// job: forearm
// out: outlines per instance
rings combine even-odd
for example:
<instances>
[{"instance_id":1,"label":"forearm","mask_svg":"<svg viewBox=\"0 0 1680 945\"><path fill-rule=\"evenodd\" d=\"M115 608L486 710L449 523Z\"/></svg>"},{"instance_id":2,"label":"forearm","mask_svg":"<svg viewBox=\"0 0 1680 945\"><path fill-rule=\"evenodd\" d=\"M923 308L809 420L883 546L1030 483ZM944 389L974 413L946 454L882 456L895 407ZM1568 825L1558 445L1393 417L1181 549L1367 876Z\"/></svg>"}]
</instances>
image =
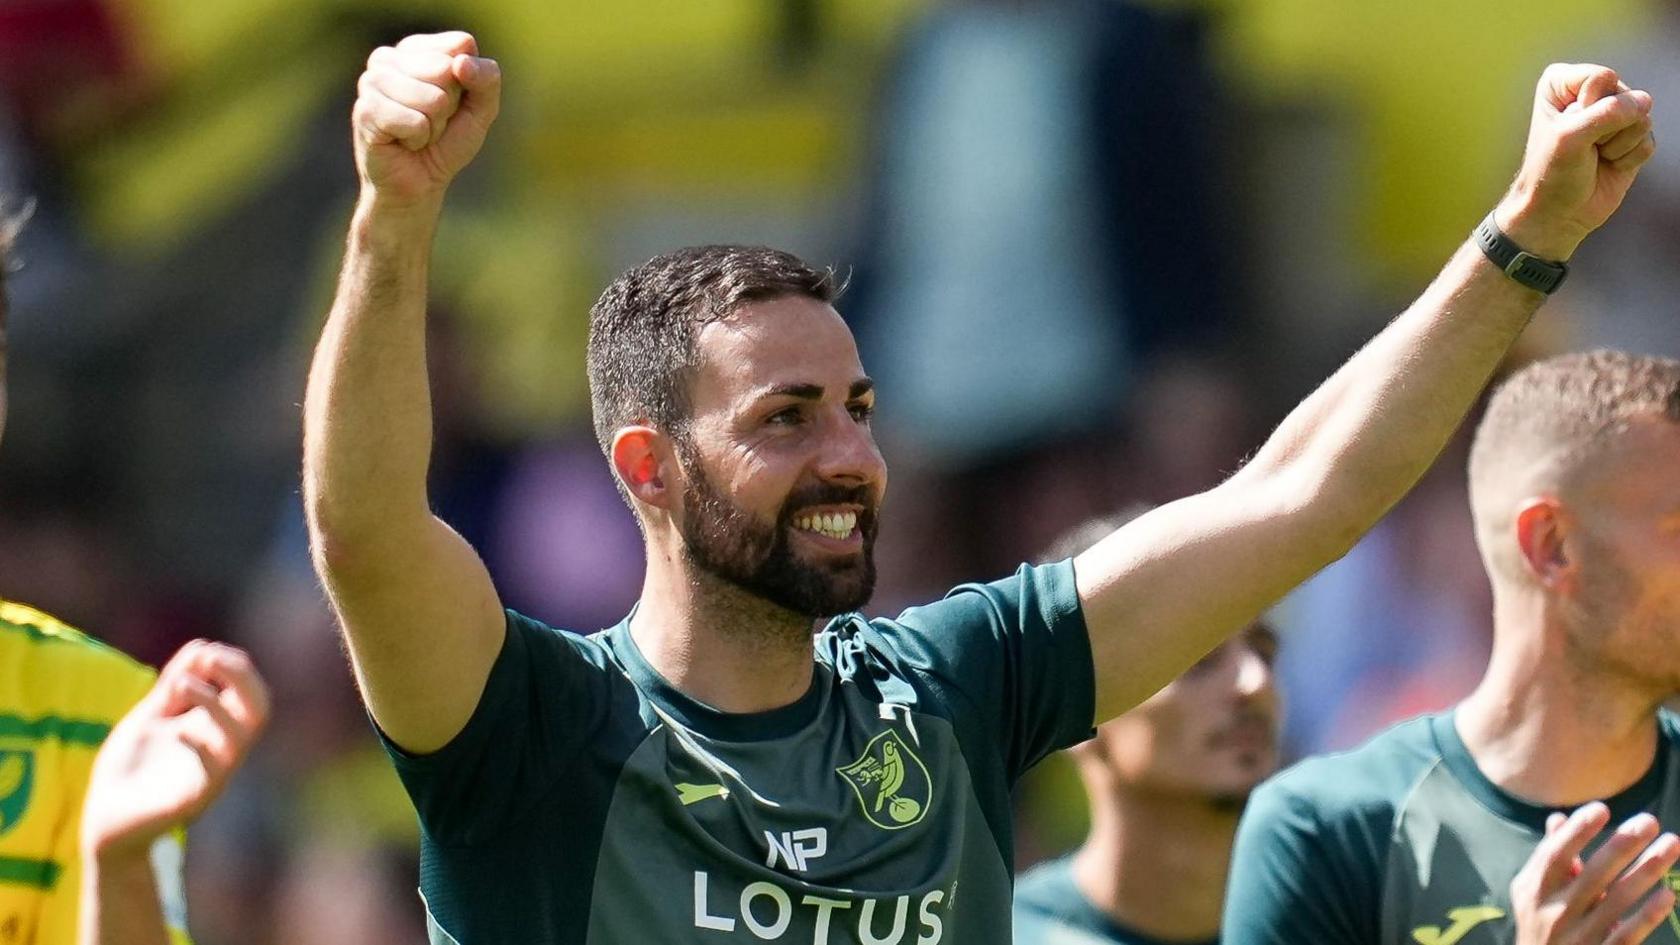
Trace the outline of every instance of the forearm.
<instances>
[{"instance_id":1,"label":"forearm","mask_svg":"<svg viewBox=\"0 0 1680 945\"><path fill-rule=\"evenodd\" d=\"M117 855L86 852L83 862L78 945L168 945L169 938L150 861L144 853Z\"/></svg>"},{"instance_id":2,"label":"forearm","mask_svg":"<svg viewBox=\"0 0 1680 945\"><path fill-rule=\"evenodd\" d=\"M1350 543L1397 502L1433 462L1543 300L1543 294L1521 286L1494 267L1472 243L1464 243L1421 297L1326 381L1285 419L1242 475L1281 477L1310 508L1322 510L1340 544Z\"/></svg>"},{"instance_id":3,"label":"forearm","mask_svg":"<svg viewBox=\"0 0 1680 945\"><path fill-rule=\"evenodd\" d=\"M353 550L381 540L406 541L412 528L430 519L425 486L431 448L432 420L425 348L425 319L428 259L437 216L436 205L391 210L365 198L358 206L350 230L338 291L311 367L306 394L303 489L313 537L331 553L338 545Z\"/></svg>"}]
</instances>

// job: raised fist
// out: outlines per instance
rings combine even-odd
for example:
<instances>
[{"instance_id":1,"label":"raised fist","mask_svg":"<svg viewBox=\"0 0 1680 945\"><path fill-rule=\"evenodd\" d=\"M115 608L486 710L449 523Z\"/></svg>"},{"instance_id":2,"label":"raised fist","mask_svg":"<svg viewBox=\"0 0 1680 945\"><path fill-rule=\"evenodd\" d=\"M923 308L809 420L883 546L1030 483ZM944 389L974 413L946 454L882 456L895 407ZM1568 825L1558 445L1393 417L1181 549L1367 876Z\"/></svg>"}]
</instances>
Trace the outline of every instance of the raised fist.
<instances>
[{"instance_id":1,"label":"raised fist","mask_svg":"<svg viewBox=\"0 0 1680 945\"><path fill-rule=\"evenodd\" d=\"M1496 223L1524 249L1546 259L1566 260L1586 236L1603 224L1619 206L1642 165L1654 154L1655 145L1650 114L1652 102L1649 93L1628 88L1610 68L1588 64L1555 64L1547 68L1539 81L1523 164L1509 193L1496 212Z\"/></svg>"},{"instance_id":2,"label":"raised fist","mask_svg":"<svg viewBox=\"0 0 1680 945\"><path fill-rule=\"evenodd\" d=\"M379 47L370 56L358 84L358 97L351 116L356 162L364 189L383 199L407 202L438 198L459 171L475 157L499 109L501 73L495 60L479 57L476 40L464 31L409 36L393 47Z\"/></svg>"}]
</instances>

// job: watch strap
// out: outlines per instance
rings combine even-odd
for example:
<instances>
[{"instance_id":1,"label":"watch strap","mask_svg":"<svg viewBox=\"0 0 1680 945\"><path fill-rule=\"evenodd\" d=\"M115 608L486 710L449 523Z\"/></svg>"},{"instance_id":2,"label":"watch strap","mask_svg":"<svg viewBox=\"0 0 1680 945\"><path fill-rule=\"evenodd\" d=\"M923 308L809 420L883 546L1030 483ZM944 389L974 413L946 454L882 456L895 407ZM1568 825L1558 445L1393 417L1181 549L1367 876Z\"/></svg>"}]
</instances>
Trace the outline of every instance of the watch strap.
<instances>
[{"instance_id":1,"label":"watch strap","mask_svg":"<svg viewBox=\"0 0 1680 945\"><path fill-rule=\"evenodd\" d=\"M1474 238L1478 246L1487 257L1509 277L1520 284L1548 295L1556 291L1569 273L1565 263L1546 260L1527 252L1500 230L1491 211L1475 229Z\"/></svg>"}]
</instances>

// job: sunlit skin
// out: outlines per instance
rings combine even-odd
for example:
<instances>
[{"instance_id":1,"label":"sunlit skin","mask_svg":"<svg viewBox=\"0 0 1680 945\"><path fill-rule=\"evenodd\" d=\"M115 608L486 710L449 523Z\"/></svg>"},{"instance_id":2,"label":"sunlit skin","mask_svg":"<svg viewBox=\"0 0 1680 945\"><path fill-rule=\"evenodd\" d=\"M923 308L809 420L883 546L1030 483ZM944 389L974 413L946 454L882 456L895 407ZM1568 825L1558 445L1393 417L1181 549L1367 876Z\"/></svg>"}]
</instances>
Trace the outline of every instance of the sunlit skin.
<instances>
[{"instance_id":1,"label":"sunlit skin","mask_svg":"<svg viewBox=\"0 0 1680 945\"><path fill-rule=\"evenodd\" d=\"M832 306L799 296L752 303L699 331L696 366L688 383L690 421L685 431L700 469L689 469L672 434L649 427L624 427L613 440L612 458L621 478L641 505L650 562L631 632L651 663L673 683L706 703L727 711L757 711L787 704L802 695L810 683L812 615L777 606L694 565L685 540L685 497L700 476L758 528L773 529L786 510L796 521L808 515L875 515L885 494L887 472L869 424L876 394L861 364L851 332ZM799 564L848 580L862 564L866 543L861 523L842 538L830 537L791 525L785 527L790 552ZM788 506L790 496L833 489L856 495L854 501Z\"/></svg>"},{"instance_id":2,"label":"sunlit skin","mask_svg":"<svg viewBox=\"0 0 1680 945\"><path fill-rule=\"evenodd\" d=\"M1278 639L1266 625L1257 623L1221 646L1136 708L1098 727L1096 737L1073 751L1090 800L1092 821L1089 837L1074 855L1074 880L1092 904L1124 926L1168 940L1205 940L1217 933L1231 846L1244 799L1278 765L1279 703L1273 668Z\"/></svg>"},{"instance_id":3,"label":"sunlit skin","mask_svg":"<svg viewBox=\"0 0 1680 945\"><path fill-rule=\"evenodd\" d=\"M1614 794L1635 782L1648 769L1656 748L1655 712L1680 686L1680 476L1680 425L1652 416L1636 422L1583 460L1543 466L1510 490L1485 497L1477 518L1504 528L1483 538L1495 599L1495 645L1488 673L1457 714L1459 730L1484 773L1507 790L1539 803L1566 807Z\"/></svg>"}]
</instances>

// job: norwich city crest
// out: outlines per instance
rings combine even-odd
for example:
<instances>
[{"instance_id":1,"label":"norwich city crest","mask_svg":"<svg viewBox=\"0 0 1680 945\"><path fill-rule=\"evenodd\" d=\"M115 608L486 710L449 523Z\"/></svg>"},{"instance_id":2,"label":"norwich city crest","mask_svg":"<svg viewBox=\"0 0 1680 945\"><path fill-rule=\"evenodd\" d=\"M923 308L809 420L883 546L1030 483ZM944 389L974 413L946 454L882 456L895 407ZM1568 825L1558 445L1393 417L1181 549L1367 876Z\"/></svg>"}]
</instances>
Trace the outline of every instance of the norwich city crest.
<instances>
[{"instance_id":1,"label":"norwich city crest","mask_svg":"<svg viewBox=\"0 0 1680 945\"><path fill-rule=\"evenodd\" d=\"M837 770L858 796L864 815L881 829L894 830L912 826L924 818L932 799L932 783L928 770L896 731L888 730L872 739L857 760Z\"/></svg>"},{"instance_id":2,"label":"norwich city crest","mask_svg":"<svg viewBox=\"0 0 1680 945\"><path fill-rule=\"evenodd\" d=\"M0 834L6 833L19 823L29 804L33 781L33 752L17 750L0 750Z\"/></svg>"}]
</instances>

